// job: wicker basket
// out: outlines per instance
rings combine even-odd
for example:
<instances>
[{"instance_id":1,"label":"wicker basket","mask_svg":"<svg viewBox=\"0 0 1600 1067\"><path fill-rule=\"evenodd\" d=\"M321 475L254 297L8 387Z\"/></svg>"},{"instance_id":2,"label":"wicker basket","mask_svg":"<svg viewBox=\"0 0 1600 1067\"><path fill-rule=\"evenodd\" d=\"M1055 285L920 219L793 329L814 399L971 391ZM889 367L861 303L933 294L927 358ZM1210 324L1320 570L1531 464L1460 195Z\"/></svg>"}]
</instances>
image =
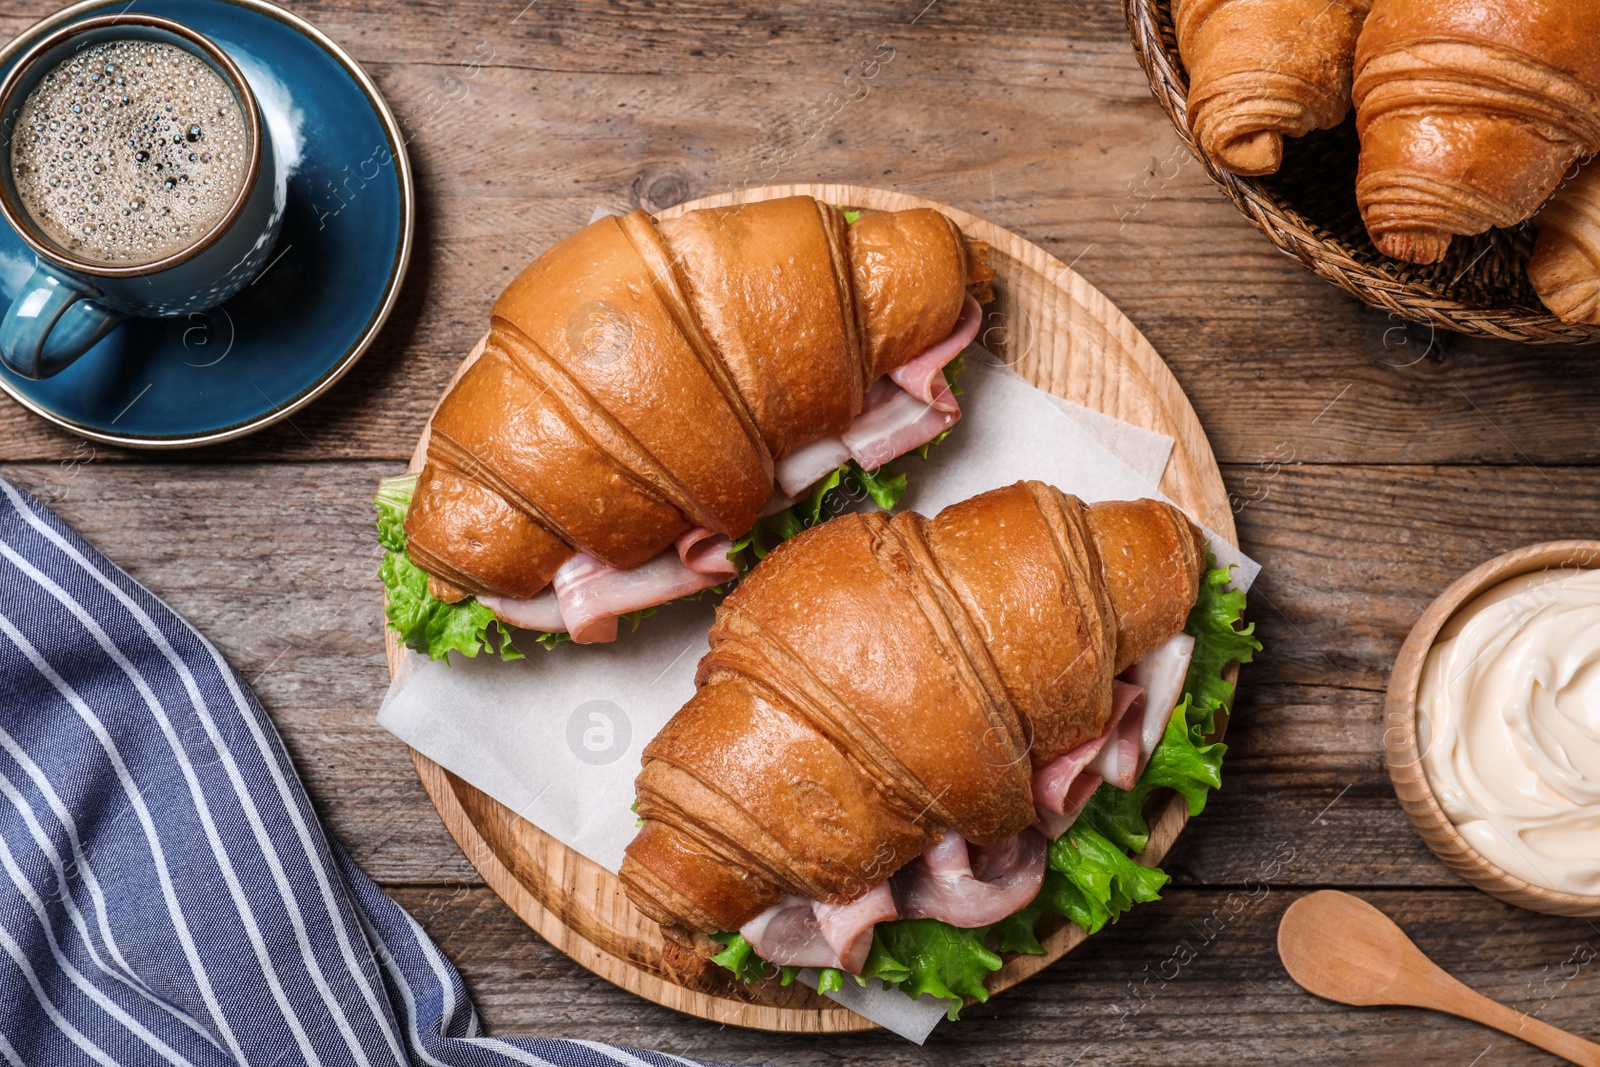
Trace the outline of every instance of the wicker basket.
<instances>
[{"instance_id":1,"label":"wicker basket","mask_svg":"<svg viewBox=\"0 0 1600 1067\"><path fill-rule=\"evenodd\" d=\"M1186 113L1187 78L1178 54L1169 0L1123 0L1134 47L1156 97L1167 112L1185 145L1239 208L1277 247L1366 303L1412 321L1467 334L1537 343L1588 343L1600 341L1600 326L1564 323L1544 309L1525 275L1535 233L1527 224L1470 237L1456 237L1442 262L1421 267L1383 256L1371 245L1361 221L1354 194L1358 147L1352 115L1339 127L1284 140L1283 165L1276 174L1258 178L1237 177L1216 167L1191 138Z\"/></svg>"}]
</instances>

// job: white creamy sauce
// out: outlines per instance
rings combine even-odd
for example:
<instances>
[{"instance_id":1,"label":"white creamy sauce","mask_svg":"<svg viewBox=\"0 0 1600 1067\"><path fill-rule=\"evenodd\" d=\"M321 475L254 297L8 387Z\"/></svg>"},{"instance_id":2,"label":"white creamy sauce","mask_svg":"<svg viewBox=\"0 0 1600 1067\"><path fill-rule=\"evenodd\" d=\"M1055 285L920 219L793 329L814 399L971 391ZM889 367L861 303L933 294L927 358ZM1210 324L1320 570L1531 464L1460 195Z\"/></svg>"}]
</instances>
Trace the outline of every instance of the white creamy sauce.
<instances>
[{"instance_id":1,"label":"white creamy sauce","mask_svg":"<svg viewBox=\"0 0 1600 1067\"><path fill-rule=\"evenodd\" d=\"M1424 773L1444 813L1478 852L1509 873L1537 885L1574 894L1600 895L1600 571L1567 569L1532 573L1500 584L1461 609L1449 620L1426 658L1418 695L1417 724Z\"/></svg>"}]
</instances>

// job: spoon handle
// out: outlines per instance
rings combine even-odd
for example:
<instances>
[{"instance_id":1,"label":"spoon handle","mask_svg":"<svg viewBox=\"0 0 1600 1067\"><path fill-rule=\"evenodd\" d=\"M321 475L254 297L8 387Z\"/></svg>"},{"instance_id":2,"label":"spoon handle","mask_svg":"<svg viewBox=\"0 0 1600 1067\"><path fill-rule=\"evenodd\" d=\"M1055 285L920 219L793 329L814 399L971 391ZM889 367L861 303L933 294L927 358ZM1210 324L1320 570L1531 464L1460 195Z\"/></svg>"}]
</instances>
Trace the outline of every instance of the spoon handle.
<instances>
[{"instance_id":1,"label":"spoon handle","mask_svg":"<svg viewBox=\"0 0 1600 1067\"><path fill-rule=\"evenodd\" d=\"M1600 1045L1512 1009L1451 978L1437 987L1438 1001L1430 1006L1491 1027L1584 1067L1600 1067Z\"/></svg>"}]
</instances>

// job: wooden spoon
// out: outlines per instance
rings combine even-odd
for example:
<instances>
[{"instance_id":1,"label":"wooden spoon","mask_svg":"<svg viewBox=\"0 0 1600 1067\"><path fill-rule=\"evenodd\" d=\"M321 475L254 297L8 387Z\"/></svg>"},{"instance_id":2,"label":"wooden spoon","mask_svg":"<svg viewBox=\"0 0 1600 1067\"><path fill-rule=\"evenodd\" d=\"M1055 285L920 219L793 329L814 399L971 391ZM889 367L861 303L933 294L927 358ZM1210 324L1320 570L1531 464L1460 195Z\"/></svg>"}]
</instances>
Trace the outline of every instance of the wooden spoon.
<instances>
[{"instance_id":1,"label":"wooden spoon","mask_svg":"<svg viewBox=\"0 0 1600 1067\"><path fill-rule=\"evenodd\" d=\"M1430 960L1393 921L1369 903L1347 893L1323 889L1295 901L1285 912L1278 931L1279 956L1291 977L1307 991L1324 998L1351 1005L1403 1005L1439 1010L1489 1026L1585 1067L1600 1067L1600 1046L1500 1004L1467 987Z\"/></svg>"}]
</instances>

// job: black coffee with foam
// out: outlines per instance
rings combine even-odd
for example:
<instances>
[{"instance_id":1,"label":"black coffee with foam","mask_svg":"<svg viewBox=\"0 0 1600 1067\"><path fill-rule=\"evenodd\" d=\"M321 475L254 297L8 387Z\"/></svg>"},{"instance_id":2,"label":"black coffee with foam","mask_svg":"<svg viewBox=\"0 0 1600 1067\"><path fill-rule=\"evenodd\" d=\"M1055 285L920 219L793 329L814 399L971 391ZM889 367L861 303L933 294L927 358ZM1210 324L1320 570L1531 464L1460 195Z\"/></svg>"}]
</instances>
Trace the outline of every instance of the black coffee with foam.
<instances>
[{"instance_id":1,"label":"black coffee with foam","mask_svg":"<svg viewBox=\"0 0 1600 1067\"><path fill-rule=\"evenodd\" d=\"M129 39L98 43L58 63L28 95L17 118L11 149L12 174L22 207L49 240L82 259L101 265L142 265L163 259L198 243L228 216L247 178L250 154L247 116L226 80L196 55L165 42Z\"/></svg>"}]
</instances>

